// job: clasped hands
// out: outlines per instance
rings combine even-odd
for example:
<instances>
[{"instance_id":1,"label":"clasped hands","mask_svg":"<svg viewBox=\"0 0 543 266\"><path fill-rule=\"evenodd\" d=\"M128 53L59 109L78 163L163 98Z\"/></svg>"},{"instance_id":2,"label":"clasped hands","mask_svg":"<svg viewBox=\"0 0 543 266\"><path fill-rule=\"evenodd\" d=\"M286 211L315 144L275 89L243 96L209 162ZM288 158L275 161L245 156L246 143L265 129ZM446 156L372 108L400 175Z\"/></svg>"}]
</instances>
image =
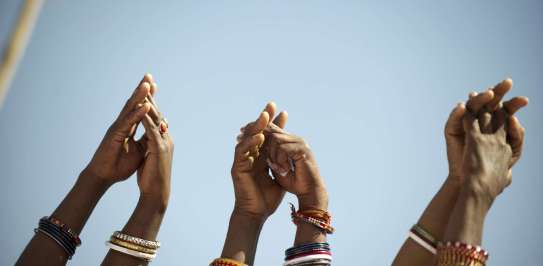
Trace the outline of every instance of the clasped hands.
<instances>
[{"instance_id":1,"label":"clasped hands","mask_svg":"<svg viewBox=\"0 0 543 266\"><path fill-rule=\"evenodd\" d=\"M173 155L173 142L171 136L161 129L161 123L166 123L154 99L154 95L157 91L157 85L150 74L146 74L128 100L115 121L108 130L100 144L91 161L82 173L82 178L89 178L106 188L117 182L125 180L137 171L137 179L140 192L140 198L159 204L161 208L165 209L169 199L170 187L171 167ZM145 134L138 140L133 139L140 121L145 129Z\"/></svg>"},{"instance_id":2,"label":"clasped hands","mask_svg":"<svg viewBox=\"0 0 543 266\"><path fill-rule=\"evenodd\" d=\"M241 133L238 137L238 143L236 147L233 165L231 170L236 198L234 210L234 214L251 217L263 221L274 213L284 196L285 192L290 192L297 196L300 209L313 209L328 210L328 195L322 178L319 173L315 159L309 147L303 139L284 130L288 116L286 112L281 112L276 117L276 107L274 103L268 103L256 120L241 128Z\"/></svg>"}]
</instances>

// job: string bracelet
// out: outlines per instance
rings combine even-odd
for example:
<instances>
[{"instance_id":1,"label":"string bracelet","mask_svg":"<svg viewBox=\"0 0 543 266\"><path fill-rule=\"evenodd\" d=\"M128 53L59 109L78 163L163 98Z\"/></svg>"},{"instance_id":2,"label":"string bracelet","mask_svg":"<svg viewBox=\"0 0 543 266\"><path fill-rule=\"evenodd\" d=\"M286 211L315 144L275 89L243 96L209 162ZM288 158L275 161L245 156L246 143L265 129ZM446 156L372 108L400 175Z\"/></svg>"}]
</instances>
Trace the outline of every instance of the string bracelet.
<instances>
[{"instance_id":1,"label":"string bracelet","mask_svg":"<svg viewBox=\"0 0 543 266\"><path fill-rule=\"evenodd\" d=\"M313 209L315 210L305 210L303 211L299 210L297 211L292 203L290 203L292 221L297 225L302 222L314 225L322 231L327 234L333 234L335 230L331 225L331 215L327 211L319 210Z\"/></svg>"},{"instance_id":2,"label":"string bracelet","mask_svg":"<svg viewBox=\"0 0 543 266\"><path fill-rule=\"evenodd\" d=\"M106 246L112 250L134 257L141 259L145 261L151 261L156 257L158 249L160 246L160 242L156 241L148 240L125 234L119 231L115 231L111 236L109 241L106 242Z\"/></svg>"},{"instance_id":3,"label":"string bracelet","mask_svg":"<svg viewBox=\"0 0 543 266\"><path fill-rule=\"evenodd\" d=\"M208 265L213 266L249 266L243 263L232 259L224 258L218 258L214 260Z\"/></svg>"},{"instance_id":4,"label":"string bracelet","mask_svg":"<svg viewBox=\"0 0 543 266\"><path fill-rule=\"evenodd\" d=\"M445 243L439 243L437 250L437 256L438 266L453 266L457 265L470 266L485 266L489 256L488 252L483 249L479 246L475 246L460 242L447 242Z\"/></svg>"},{"instance_id":5,"label":"string bracelet","mask_svg":"<svg viewBox=\"0 0 543 266\"><path fill-rule=\"evenodd\" d=\"M52 239L66 252L68 259L71 259L74 254L77 247L81 245L81 241L77 233L65 224L58 219L51 217L45 216L45 217L40 218L38 228L33 229L35 233L40 233Z\"/></svg>"},{"instance_id":6,"label":"string bracelet","mask_svg":"<svg viewBox=\"0 0 543 266\"><path fill-rule=\"evenodd\" d=\"M437 242L433 236L419 225L415 223L408 233L408 238L412 239L414 241L422 247L431 253L435 255L437 252Z\"/></svg>"}]
</instances>

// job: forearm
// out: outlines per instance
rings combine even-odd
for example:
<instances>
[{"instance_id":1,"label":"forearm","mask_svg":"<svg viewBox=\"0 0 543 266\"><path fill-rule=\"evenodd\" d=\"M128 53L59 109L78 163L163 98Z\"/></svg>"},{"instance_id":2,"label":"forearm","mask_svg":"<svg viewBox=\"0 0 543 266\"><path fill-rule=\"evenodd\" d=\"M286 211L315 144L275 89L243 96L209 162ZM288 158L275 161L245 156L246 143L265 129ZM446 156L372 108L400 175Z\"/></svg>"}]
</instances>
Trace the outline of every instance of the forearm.
<instances>
[{"instance_id":1,"label":"forearm","mask_svg":"<svg viewBox=\"0 0 543 266\"><path fill-rule=\"evenodd\" d=\"M261 230L265 221L265 218L255 217L238 213L239 212L234 211L231 216L228 230L221 256L223 258L227 258L242 262L248 265L253 265L259 237Z\"/></svg>"},{"instance_id":2,"label":"forearm","mask_svg":"<svg viewBox=\"0 0 543 266\"><path fill-rule=\"evenodd\" d=\"M482 196L475 190L469 187L466 187L461 190L459 198L452 213L448 227L444 237L444 241L457 241L473 245L480 245L482 241L482 237L485 217L492 202Z\"/></svg>"},{"instance_id":3,"label":"forearm","mask_svg":"<svg viewBox=\"0 0 543 266\"><path fill-rule=\"evenodd\" d=\"M122 230L122 233L139 238L147 240L155 240L159 231L168 204L162 200L140 196L137 206L126 224ZM146 265L149 263L142 259L138 258L122 253L113 250L109 250L101 265Z\"/></svg>"},{"instance_id":4,"label":"forearm","mask_svg":"<svg viewBox=\"0 0 543 266\"><path fill-rule=\"evenodd\" d=\"M63 222L76 233L80 234L85 224L97 203L110 185L101 183L97 179L83 171L73 187L51 216ZM40 233L36 233L21 255L16 265L36 265L40 264L53 265L65 265L68 259L65 250L50 238Z\"/></svg>"},{"instance_id":5,"label":"forearm","mask_svg":"<svg viewBox=\"0 0 543 266\"><path fill-rule=\"evenodd\" d=\"M448 177L445 182L426 208L417 223L421 227L428 232L438 240L442 240L448 225L449 219L457 201L461 184L456 179ZM432 265L435 258L435 255L431 253L409 237L404 243L398 253L393 263L394 266L421 265Z\"/></svg>"}]
</instances>

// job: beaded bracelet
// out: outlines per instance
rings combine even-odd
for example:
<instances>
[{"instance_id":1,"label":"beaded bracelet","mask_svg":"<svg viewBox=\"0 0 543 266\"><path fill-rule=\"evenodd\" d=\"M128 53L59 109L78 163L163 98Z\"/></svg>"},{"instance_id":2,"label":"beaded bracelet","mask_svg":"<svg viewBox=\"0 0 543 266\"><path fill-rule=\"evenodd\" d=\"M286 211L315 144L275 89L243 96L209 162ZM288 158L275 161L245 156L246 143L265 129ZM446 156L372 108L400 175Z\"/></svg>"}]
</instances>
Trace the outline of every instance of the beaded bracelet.
<instances>
[{"instance_id":1,"label":"beaded bracelet","mask_svg":"<svg viewBox=\"0 0 543 266\"><path fill-rule=\"evenodd\" d=\"M291 211L291 215L292 221L296 224L303 222L311 224L322 230L324 232L328 234L332 234L335 230L331 225L331 216L328 212L320 210L315 210L297 211L292 203L290 203Z\"/></svg>"},{"instance_id":2,"label":"beaded bracelet","mask_svg":"<svg viewBox=\"0 0 543 266\"><path fill-rule=\"evenodd\" d=\"M457 242L448 242L444 243L439 243L437 255L438 259L438 265L441 266L457 265L474 266L484 266L488 258L488 252L483 249L479 246L473 246L465 243Z\"/></svg>"},{"instance_id":3,"label":"beaded bracelet","mask_svg":"<svg viewBox=\"0 0 543 266\"><path fill-rule=\"evenodd\" d=\"M55 218L45 216L45 217L40 218L38 228L33 229L35 233L41 233L45 235L55 241L67 254L70 260L74 254L76 249L81 243L79 236L70 228L59 220Z\"/></svg>"},{"instance_id":4,"label":"beaded bracelet","mask_svg":"<svg viewBox=\"0 0 543 266\"><path fill-rule=\"evenodd\" d=\"M157 252L157 250L148 248L133 244L129 242L123 241L112 237L110 240L110 242L116 245L120 246L133 250L145 253L152 254L156 254Z\"/></svg>"},{"instance_id":5,"label":"beaded bracelet","mask_svg":"<svg viewBox=\"0 0 543 266\"><path fill-rule=\"evenodd\" d=\"M415 224L411 229L408 234L408 238L410 238L418 244L427 250L431 253L435 255L436 254L437 242L433 236L425 230L419 225Z\"/></svg>"},{"instance_id":6,"label":"beaded bracelet","mask_svg":"<svg viewBox=\"0 0 543 266\"><path fill-rule=\"evenodd\" d=\"M113 237L123 241L129 242L133 244L141 246L152 249L158 249L160 246L160 242L156 241L147 240L124 234L119 231L115 231L112 236Z\"/></svg>"},{"instance_id":7,"label":"beaded bracelet","mask_svg":"<svg viewBox=\"0 0 543 266\"><path fill-rule=\"evenodd\" d=\"M217 258L210 263L210 266L248 266L248 265L232 259L224 258Z\"/></svg>"}]
</instances>

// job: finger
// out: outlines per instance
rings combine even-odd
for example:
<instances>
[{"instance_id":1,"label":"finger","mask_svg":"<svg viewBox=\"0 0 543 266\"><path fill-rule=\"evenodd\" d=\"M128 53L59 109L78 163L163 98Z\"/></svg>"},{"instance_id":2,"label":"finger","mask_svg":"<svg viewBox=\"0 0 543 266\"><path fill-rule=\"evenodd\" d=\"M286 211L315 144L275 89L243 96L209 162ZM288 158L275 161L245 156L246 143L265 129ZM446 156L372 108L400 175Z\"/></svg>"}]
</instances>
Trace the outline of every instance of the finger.
<instances>
[{"instance_id":1,"label":"finger","mask_svg":"<svg viewBox=\"0 0 543 266\"><path fill-rule=\"evenodd\" d=\"M150 148L157 145L161 143L162 141L163 140L158 127L154 122L152 118L147 114L146 113L142 120L145 130L145 136L147 137L148 143L147 141L148 148Z\"/></svg>"},{"instance_id":2,"label":"finger","mask_svg":"<svg viewBox=\"0 0 543 266\"><path fill-rule=\"evenodd\" d=\"M150 95L153 96L155 95L158 89L157 83L155 82L151 82L150 85L151 83L150 91Z\"/></svg>"},{"instance_id":3,"label":"finger","mask_svg":"<svg viewBox=\"0 0 543 266\"><path fill-rule=\"evenodd\" d=\"M130 137L130 132L135 124L142 120L150 108L150 104L145 104L138 107L124 117L120 118L116 121L112 127L114 135L116 140L122 140L123 143L125 138Z\"/></svg>"},{"instance_id":4,"label":"finger","mask_svg":"<svg viewBox=\"0 0 543 266\"><path fill-rule=\"evenodd\" d=\"M281 111L278 116L273 120L273 124L277 125L280 128L285 128L288 118L288 113L285 111Z\"/></svg>"},{"instance_id":5,"label":"finger","mask_svg":"<svg viewBox=\"0 0 543 266\"><path fill-rule=\"evenodd\" d=\"M288 154L286 152L280 151L276 153L276 163L280 168L280 170L282 171L278 172L281 176L285 176L290 171L291 167L289 160Z\"/></svg>"},{"instance_id":6,"label":"finger","mask_svg":"<svg viewBox=\"0 0 543 266\"><path fill-rule=\"evenodd\" d=\"M274 118L276 110L276 104L273 102L268 102L265 107L263 111L267 112L269 114L269 118L272 119Z\"/></svg>"},{"instance_id":7,"label":"finger","mask_svg":"<svg viewBox=\"0 0 543 266\"><path fill-rule=\"evenodd\" d=\"M243 161L246 160L249 155L251 150L258 146L262 145L265 139L263 134L259 133L251 136L245 139L238 144L236 145L235 152L235 160Z\"/></svg>"},{"instance_id":8,"label":"finger","mask_svg":"<svg viewBox=\"0 0 543 266\"><path fill-rule=\"evenodd\" d=\"M502 100L505 94L511 90L513 83L512 79L509 78L502 81L493 87L492 90L494 94L494 98L488 103L487 102L486 108L490 111L495 111L499 106L499 104Z\"/></svg>"},{"instance_id":9,"label":"finger","mask_svg":"<svg viewBox=\"0 0 543 266\"><path fill-rule=\"evenodd\" d=\"M522 126L518 119L514 116L510 116L508 119L507 128L508 143L511 145L513 162L512 162L511 166L518 161L522 153L525 130Z\"/></svg>"},{"instance_id":10,"label":"finger","mask_svg":"<svg viewBox=\"0 0 543 266\"><path fill-rule=\"evenodd\" d=\"M150 109L149 114L155 123L156 124L158 125L161 121L163 117L158 108L156 105L156 103L153 98L152 96L148 96L147 98L151 104L151 108Z\"/></svg>"},{"instance_id":11,"label":"finger","mask_svg":"<svg viewBox=\"0 0 543 266\"><path fill-rule=\"evenodd\" d=\"M529 101L528 97L524 97L520 96L522 97L515 97L508 101L504 102L503 103L503 107L507 112L509 115L513 115L519 110L524 107L528 105Z\"/></svg>"},{"instance_id":12,"label":"finger","mask_svg":"<svg viewBox=\"0 0 543 266\"><path fill-rule=\"evenodd\" d=\"M464 134L464 131L462 121L464 115L466 110L465 103L461 102L462 103L458 103L456 107L454 108L450 114L445 126L445 134L451 136L460 136Z\"/></svg>"},{"instance_id":13,"label":"finger","mask_svg":"<svg viewBox=\"0 0 543 266\"><path fill-rule=\"evenodd\" d=\"M492 100L494 96L494 94L492 90L487 90L487 91L480 93L468 100L466 104L466 109L474 115L476 116L480 112L482 108Z\"/></svg>"},{"instance_id":14,"label":"finger","mask_svg":"<svg viewBox=\"0 0 543 266\"><path fill-rule=\"evenodd\" d=\"M478 120L469 112L466 112L463 118L463 127L465 132L473 135L474 134L478 134L481 132L480 129Z\"/></svg>"},{"instance_id":15,"label":"finger","mask_svg":"<svg viewBox=\"0 0 543 266\"><path fill-rule=\"evenodd\" d=\"M479 121L479 126L481 130L482 133L484 133L488 134L493 132L492 123L492 116L489 112L485 112L481 114L478 119Z\"/></svg>"},{"instance_id":16,"label":"finger","mask_svg":"<svg viewBox=\"0 0 543 266\"><path fill-rule=\"evenodd\" d=\"M139 103L142 103L149 92L150 88L150 84L148 82L144 81L136 88L134 92L131 96L127 101L121 111L118 117L122 117L129 113L136 108Z\"/></svg>"},{"instance_id":17,"label":"finger","mask_svg":"<svg viewBox=\"0 0 543 266\"><path fill-rule=\"evenodd\" d=\"M249 136L262 132L267 125L268 125L270 117L268 113L264 110L255 121L246 126L246 128L244 134L245 136Z\"/></svg>"}]
</instances>

